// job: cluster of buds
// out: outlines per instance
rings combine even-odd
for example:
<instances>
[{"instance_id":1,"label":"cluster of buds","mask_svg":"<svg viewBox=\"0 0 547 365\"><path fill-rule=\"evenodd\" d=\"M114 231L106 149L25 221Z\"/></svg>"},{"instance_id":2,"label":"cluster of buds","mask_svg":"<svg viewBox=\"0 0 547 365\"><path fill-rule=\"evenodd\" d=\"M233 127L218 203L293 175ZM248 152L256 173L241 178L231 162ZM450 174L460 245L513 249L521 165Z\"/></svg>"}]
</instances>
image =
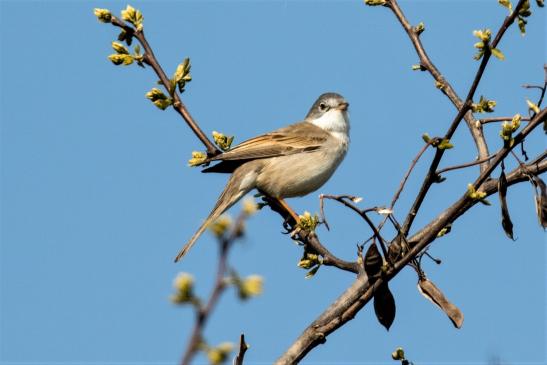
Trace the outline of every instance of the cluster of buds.
<instances>
[{"instance_id":1,"label":"cluster of buds","mask_svg":"<svg viewBox=\"0 0 547 365\"><path fill-rule=\"evenodd\" d=\"M134 9L131 5L127 5L126 9L121 11L121 15L123 20L127 21L134 25L137 30L137 31L141 31L143 28L143 17L142 13L138 10Z\"/></svg>"},{"instance_id":2,"label":"cluster of buds","mask_svg":"<svg viewBox=\"0 0 547 365\"><path fill-rule=\"evenodd\" d=\"M319 222L319 218L317 214L315 214L312 216L310 212L306 211L305 211L303 215L299 215L299 219L300 221L298 225L299 228L303 230L311 232L314 231L317 226Z\"/></svg>"},{"instance_id":3,"label":"cluster of buds","mask_svg":"<svg viewBox=\"0 0 547 365\"><path fill-rule=\"evenodd\" d=\"M194 294L194 280L193 276L187 273L179 273L173 282L173 286L175 290L175 294L170 297L171 301L176 304L185 304L190 303L194 304L197 303L197 298Z\"/></svg>"},{"instance_id":4,"label":"cluster of buds","mask_svg":"<svg viewBox=\"0 0 547 365\"><path fill-rule=\"evenodd\" d=\"M117 54L113 54L108 57L111 62L116 65L128 65L132 64L134 60L132 55L129 54L129 50L123 45L120 43L114 41L113 43L112 41L112 47L116 53Z\"/></svg>"},{"instance_id":5,"label":"cluster of buds","mask_svg":"<svg viewBox=\"0 0 547 365\"><path fill-rule=\"evenodd\" d=\"M221 216L210 224L207 228L216 236L214 237L220 238L224 237L224 236L231 226L232 224L232 220L230 216L226 214Z\"/></svg>"},{"instance_id":6,"label":"cluster of buds","mask_svg":"<svg viewBox=\"0 0 547 365\"><path fill-rule=\"evenodd\" d=\"M207 153L200 151L193 151L191 155L193 157L192 158L188 160L188 165L192 167L198 166L202 164L206 161L207 157Z\"/></svg>"},{"instance_id":7,"label":"cluster of buds","mask_svg":"<svg viewBox=\"0 0 547 365\"><path fill-rule=\"evenodd\" d=\"M490 113L494 111L494 107L496 106L496 101L487 99L482 96L481 95L479 102L477 103L473 103L471 107L472 111L476 113Z\"/></svg>"},{"instance_id":8,"label":"cluster of buds","mask_svg":"<svg viewBox=\"0 0 547 365\"><path fill-rule=\"evenodd\" d=\"M486 205L491 205L485 198L487 194L486 193L482 191L476 190L473 184L468 184L467 189L468 190L467 194L470 198L474 200L478 200L482 203Z\"/></svg>"},{"instance_id":9,"label":"cluster of buds","mask_svg":"<svg viewBox=\"0 0 547 365\"><path fill-rule=\"evenodd\" d=\"M250 275L245 278L241 278L235 274L229 279L229 283L233 284L237 291L238 297L242 300L247 300L253 297L260 295L263 291L263 278L259 275Z\"/></svg>"},{"instance_id":10,"label":"cluster of buds","mask_svg":"<svg viewBox=\"0 0 547 365\"><path fill-rule=\"evenodd\" d=\"M221 150L225 151L229 150L234 139L234 136L227 136L222 133L213 130L212 135L215 143Z\"/></svg>"},{"instance_id":11,"label":"cluster of buds","mask_svg":"<svg viewBox=\"0 0 547 365\"><path fill-rule=\"evenodd\" d=\"M515 131L517 131L521 124L521 114L517 114L512 118L511 122L506 122L508 121L503 122L502 127L500 133L500 135L503 140L512 144L513 140L512 135Z\"/></svg>"},{"instance_id":12,"label":"cluster of buds","mask_svg":"<svg viewBox=\"0 0 547 365\"><path fill-rule=\"evenodd\" d=\"M302 257L298 263L297 266L304 269L309 270L305 277L307 279L312 278L316 274L323 262L322 257L316 253L305 250Z\"/></svg>"},{"instance_id":13,"label":"cluster of buds","mask_svg":"<svg viewBox=\"0 0 547 365\"><path fill-rule=\"evenodd\" d=\"M431 138L428 133L423 133L422 138L426 143L430 143L431 145L432 146L437 148L441 150L450 149L451 149L455 146L450 142L450 140L446 138L442 138L442 139L438 137L434 138Z\"/></svg>"},{"instance_id":14,"label":"cluster of buds","mask_svg":"<svg viewBox=\"0 0 547 365\"><path fill-rule=\"evenodd\" d=\"M187 82L191 82L192 78L190 71L191 66L189 58L185 58L182 63L178 65L174 75L171 81L173 90L170 92L173 93L174 91L174 86L178 86L179 92L182 93Z\"/></svg>"},{"instance_id":15,"label":"cluster of buds","mask_svg":"<svg viewBox=\"0 0 547 365\"><path fill-rule=\"evenodd\" d=\"M162 110L164 110L173 103L172 99L166 96L162 91L157 88L153 88L147 93L146 94L146 98L147 98L153 102L156 106Z\"/></svg>"},{"instance_id":16,"label":"cluster of buds","mask_svg":"<svg viewBox=\"0 0 547 365\"><path fill-rule=\"evenodd\" d=\"M473 47L477 48L478 52L474 57L475 60L479 60L484 55L485 51L485 50L489 48L489 44L491 37L491 30L489 29L486 29L482 30L477 30L473 31L473 35L481 40L473 45L475 46Z\"/></svg>"},{"instance_id":17,"label":"cluster of buds","mask_svg":"<svg viewBox=\"0 0 547 365\"><path fill-rule=\"evenodd\" d=\"M112 15L110 11L107 9L95 8L94 11L94 13L98 20L103 23L110 23L112 19Z\"/></svg>"},{"instance_id":18,"label":"cluster of buds","mask_svg":"<svg viewBox=\"0 0 547 365\"><path fill-rule=\"evenodd\" d=\"M205 352L208 359L211 365L219 365L226 362L229 358L231 353L233 350L233 344L228 342L224 342L215 347L210 347L202 344L203 350Z\"/></svg>"}]
</instances>

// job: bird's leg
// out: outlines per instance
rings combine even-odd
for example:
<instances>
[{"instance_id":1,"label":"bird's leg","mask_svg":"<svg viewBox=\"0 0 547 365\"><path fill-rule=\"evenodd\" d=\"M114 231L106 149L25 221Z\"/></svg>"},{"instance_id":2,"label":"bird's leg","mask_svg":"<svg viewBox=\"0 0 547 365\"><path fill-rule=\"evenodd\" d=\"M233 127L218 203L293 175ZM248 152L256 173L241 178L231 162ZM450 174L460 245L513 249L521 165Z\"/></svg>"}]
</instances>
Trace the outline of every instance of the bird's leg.
<instances>
[{"instance_id":1,"label":"bird's leg","mask_svg":"<svg viewBox=\"0 0 547 365\"><path fill-rule=\"evenodd\" d=\"M274 198L275 200L279 205L285 209L285 210L291 217L294 221L296 225L299 225L300 221L299 215L295 212L292 209L283 199L279 198Z\"/></svg>"}]
</instances>

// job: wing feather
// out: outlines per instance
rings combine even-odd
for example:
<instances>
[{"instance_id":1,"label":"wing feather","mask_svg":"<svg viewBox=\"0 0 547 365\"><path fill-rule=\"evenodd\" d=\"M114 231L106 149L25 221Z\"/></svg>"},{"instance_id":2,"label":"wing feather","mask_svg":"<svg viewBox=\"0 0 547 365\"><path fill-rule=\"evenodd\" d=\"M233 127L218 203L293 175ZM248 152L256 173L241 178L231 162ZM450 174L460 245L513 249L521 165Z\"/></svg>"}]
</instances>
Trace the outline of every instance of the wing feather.
<instances>
[{"instance_id":1,"label":"wing feather","mask_svg":"<svg viewBox=\"0 0 547 365\"><path fill-rule=\"evenodd\" d=\"M324 144L325 140L329 137L329 133L318 127L308 122L302 122L283 128L279 129L275 131L261 135L243 142L230 150L212 158L210 161L223 160L221 161L236 160L249 160L272 157L289 155L297 153L302 153L314 151L321 148Z\"/></svg>"}]
</instances>

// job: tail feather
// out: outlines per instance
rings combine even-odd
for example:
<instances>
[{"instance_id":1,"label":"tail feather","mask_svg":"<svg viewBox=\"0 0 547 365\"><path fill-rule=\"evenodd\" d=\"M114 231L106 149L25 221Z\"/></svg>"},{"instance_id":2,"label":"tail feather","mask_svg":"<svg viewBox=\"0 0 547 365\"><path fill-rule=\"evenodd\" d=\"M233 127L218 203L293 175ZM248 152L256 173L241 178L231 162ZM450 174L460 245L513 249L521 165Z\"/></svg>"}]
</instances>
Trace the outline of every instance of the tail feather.
<instances>
[{"instance_id":1,"label":"tail feather","mask_svg":"<svg viewBox=\"0 0 547 365\"><path fill-rule=\"evenodd\" d=\"M204 222L197 231L181 250L176 257L174 261L177 262L191 249L201 235L213 221L217 219L223 213L232 206L255 186L248 186L240 187L240 181L239 174L237 174L232 175L225 188L218 199L216 204L212 211Z\"/></svg>"}]
</instances>

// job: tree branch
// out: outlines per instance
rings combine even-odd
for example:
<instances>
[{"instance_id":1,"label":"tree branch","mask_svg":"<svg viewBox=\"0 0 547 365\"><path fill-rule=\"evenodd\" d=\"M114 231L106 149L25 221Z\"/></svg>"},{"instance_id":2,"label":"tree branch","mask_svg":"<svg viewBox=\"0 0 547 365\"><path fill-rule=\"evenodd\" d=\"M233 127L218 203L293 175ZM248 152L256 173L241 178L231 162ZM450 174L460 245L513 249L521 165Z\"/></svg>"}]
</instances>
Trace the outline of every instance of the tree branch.
<instances>
[{"instance_id":1,"label":"tree branch","mask_svg":"<svg viewBox=\"0 0 547 365\"><path fill-rule=\"evenodd\" d=\"M440 90L444 93L458 110L461 110L464 105L464 103L455 91L451 85L445 78L431 60L424 48L418 33L411 25L398 4L396 0L388 0L387 7L390 8L408 35L419 57L421 66L428 71L437 83L441 86ZM488 147L480 124L478 124L472 113L467 111L464 115L465 120L473 138L480 158L483 158L489 155ZM481 166L481 169L486 168Z\"/></svg>"},{"instance_id":2,"label":"tree branch","mask_svg":"<svg viewBox=\"0 0 547 365\"><path fill-rule=\"evenodd\" d=\"M141 44L144 50L144 62L152 68L160 79L161 82L168 92L170 88L170 80L167 76L155 57L154 53L145 36L143 31L136 30L122 20L114 16L113 15L111 21L113 25L121 28L130 35L133 35ZM173 107L182 117L193 132L203 144L206 147L208 156L213 156L222 153L208 138L191 115L183 102L177 92L173 92L172 96L174 100Z\"/></svg>"},{"instance_id":3,"label":"tree branch","mask_svg":"<svg viewBox=\"0 0 547 365\"><path fill-rule=\"evenodd\" d=\"M407 235L425 197L429 191L430 187L436 180L436 171L443 156L445 150L441 149L437 149L435 155L428 172L423 182L419 192L406 218L402 228L402 234ZM446 140L450 140L459 125L461 120L464 116L471 108L471 104L476 90L482 78L484 71L491 56L490 48L486 47L480 64L468 93L466 99L455 118L451 124L445 136ZM511 15L505 18L503 23L491 44L491 48L496 48L508 28L514 21L520 9L524 4L526 0L520 0ZM479 156L481 160L489 156L487 149L485 154L479 150ZM400 11L395 0L391 0L390 4ZM487 171L489 166L485 163L481 169L481 172Z\"/></svg>"},{"instance_id":4,"label":"tree branch","mask_svg":"<svg viewBox=\"0 0 547 365\"><path fill-rule=\"evenodd\" d=\"M275 363L279 365L293 364L299 361L316 346L325 342L328 335L352 319L370 300L378 288L389 281L399 273L408 263L419 255L437 236L438 232L449 223L451 223L479 202L470 198L466 192L463 196L408 240L412 249L398 261L381 277L371 286L365 275L359 275L354 283L308 327L281 357ZM486 179L514 147L547 118L547 108L538 113L533 119L515 138L515 143L510 147L504 147L499 151L487 170L481 174L474 183L476 187L481 186L481 190L489 196L497 192L498 188L497 180L492 179L482 184ZM547 160L540 157L524 166L535 174L540 174L547 171ZM506 176L508 187L528 179L522 168L518 167Z\"/></svg>"}]
</instances>

